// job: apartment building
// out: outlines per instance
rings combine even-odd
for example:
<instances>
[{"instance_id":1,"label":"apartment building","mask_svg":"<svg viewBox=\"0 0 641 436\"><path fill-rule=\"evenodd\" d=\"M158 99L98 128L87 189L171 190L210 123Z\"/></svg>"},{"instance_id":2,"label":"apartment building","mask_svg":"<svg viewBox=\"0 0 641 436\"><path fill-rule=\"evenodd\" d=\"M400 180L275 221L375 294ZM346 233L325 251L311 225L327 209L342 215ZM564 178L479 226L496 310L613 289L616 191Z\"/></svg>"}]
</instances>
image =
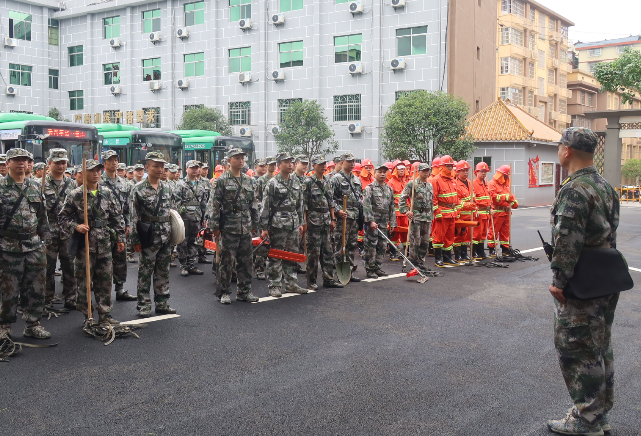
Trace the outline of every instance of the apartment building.
<instances>
[{"instance_id":1,"label":"apartment building","mask_svg":"<svg viewBox=\"0 0 641 436\"><path fill-rule=\"evenodd\" d=\"M524 0L497 0L498 14L497 96L504 100L509 100L540 120L560 131L570 125L571 119L567 111L567 106L571 93L567 88L568 74L573 70L568 55L568 28L575 24L564 17L534 1Z\"/></svg>"},{"instance_id":2,"label":"apartment building","mask_svg":"<svg viewBox=\"0 0 641 436\"><path fill-rule=\"evenodd\" d=\"M600 62L608 62L617 59L626 49L637 50L641 50L641 36L637 35L635 36L631 36L624 38L615 39L592 42L578 42L574 44L575 53L578 59L578 69L592 73L596 65Z\"/></svg>"}]
</instances>

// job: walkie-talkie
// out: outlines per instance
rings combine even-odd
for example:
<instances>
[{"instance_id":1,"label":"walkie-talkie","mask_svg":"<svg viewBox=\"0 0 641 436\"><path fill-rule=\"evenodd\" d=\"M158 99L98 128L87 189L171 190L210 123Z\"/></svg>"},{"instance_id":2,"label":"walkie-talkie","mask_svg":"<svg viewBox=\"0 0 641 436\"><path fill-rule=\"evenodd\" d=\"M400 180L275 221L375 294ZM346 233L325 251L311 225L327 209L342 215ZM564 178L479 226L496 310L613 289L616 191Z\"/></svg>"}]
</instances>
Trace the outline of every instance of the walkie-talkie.
<instances>
[{"instance_id":1,"label":"walkie-talkie","mask_svg":"<svg viewBox=\"0 0 641 436\"><path fill-rule=\"evenodd\" d=\"M540 232L541 231L537 231L542 242L545 253L550 262L552 261L552 256L554 251L554 247L550 244L544 240Z\"/></svg>"}]
</instances>

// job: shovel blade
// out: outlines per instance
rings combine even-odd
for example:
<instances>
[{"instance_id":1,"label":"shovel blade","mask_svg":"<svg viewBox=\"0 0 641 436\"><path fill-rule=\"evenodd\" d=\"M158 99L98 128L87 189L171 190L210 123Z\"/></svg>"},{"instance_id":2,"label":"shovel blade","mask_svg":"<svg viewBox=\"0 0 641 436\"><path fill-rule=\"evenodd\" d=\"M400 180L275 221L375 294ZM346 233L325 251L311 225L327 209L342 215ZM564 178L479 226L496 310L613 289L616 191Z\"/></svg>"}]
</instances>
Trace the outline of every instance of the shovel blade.
<instances>
[{"instance_id":1,"label":"shovel blade","mask_svg":"<svg viewBox=\"0 0 641 436\"><path fill-rule=\"evenodd\" d=\"M418 279L417 282L423 284L421 283L426 283L428 281L428 277L422 277Z\"/></svg>"},{"instance_id":2,"label":"shovel blade","mask_svg":"<svg viewBox=\"0 0 641 436\"><path fill-rule=\"evenodd\" d=\"M341 262L336 265L338 279L341 284L346 285L350 282L351 276L351 266L349 262Z\"/></svg>"}]
</instances>

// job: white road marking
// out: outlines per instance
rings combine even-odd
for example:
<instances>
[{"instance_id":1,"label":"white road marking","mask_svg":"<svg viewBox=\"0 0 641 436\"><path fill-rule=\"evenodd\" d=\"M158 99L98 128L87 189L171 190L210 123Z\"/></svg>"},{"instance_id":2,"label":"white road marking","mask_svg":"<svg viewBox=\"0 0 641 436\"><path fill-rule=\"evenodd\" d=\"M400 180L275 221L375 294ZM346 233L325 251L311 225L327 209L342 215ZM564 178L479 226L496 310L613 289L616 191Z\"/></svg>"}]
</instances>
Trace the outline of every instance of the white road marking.
<instances>
[{"instance_id":1,"label":"white road marking","mask_svg":"<svg viewBox=\"0 0 641 436\"><path fill-rule=\"evenodd\" d=\"M252 302L252 304L254 304L275 300L282 300L280 299L301 295L305 295L307 294L287 293L283 293L281 297L275 297L269 296L261 298L256 302ZM308 293L314 293L317 291L312 290L308 290Z\"/></svg>"},{"instance_id":2,"label":"white road marking","mask_svg":"<svg viewBox=\"0 0 641 436\"><path fill-rule=\"evenodd\" d=\"M121 322L121 325L131 325L146 324L152 322L180 317L180 315L176 314L169 314L167 315L163 315L154 317L137 319L138 320L133 320L129 321Z\"/></svg>"},{"instance_id":3,"label":"white road marking","mask_svg":"<svg viewBox=\"0 0 641 436\"><path fill-rule=\"evenodd\" d=\"M542 250L543 250L543 247L536 247L538 248L534 248L525 250L519 250L521 254L523 254L537 251Z\"/></svg>"},{"instance_id":4,"label":"white road marking","mask_svg":"<svg viewBox=\"0 0 641 436\"><path fill-rule=\"evenodd\" d=\"M630 270L637 272L641 272L641 269L632 267L629 267L629 271Z\"/></svg>"},{"instance_id":5,"label":"white road marking","mask_svg":"<svg viewBox=\"0 0 641 436\"><path fill-rule=\"evenodd\" d=\"M372 282L389 279L402 277L407 275L405 274L407 273L400 273L398 274L394 274L387 276L380 277L376 279L363 279L362 282Z\"/></svg>"}]
</instances>

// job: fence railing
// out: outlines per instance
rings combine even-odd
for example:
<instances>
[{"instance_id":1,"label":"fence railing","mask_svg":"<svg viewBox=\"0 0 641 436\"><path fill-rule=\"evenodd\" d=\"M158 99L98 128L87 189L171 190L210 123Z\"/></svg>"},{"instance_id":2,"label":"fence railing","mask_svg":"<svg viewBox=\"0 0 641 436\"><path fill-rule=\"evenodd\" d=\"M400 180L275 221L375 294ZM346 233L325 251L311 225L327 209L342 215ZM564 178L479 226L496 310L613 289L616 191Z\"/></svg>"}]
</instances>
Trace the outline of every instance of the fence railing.
<instances>
[{"instance_id":1,"label":"fence railing","mask_svg":"<svg viewBox=\"0 0 641 436\"><path fill-rule=\"evenodd\" d=\"M641 186L630 186L628 187L615 188L619 195L621 202L641 202L641 196L640 194L641 190Z\"/></svg>"}]
</instances>

